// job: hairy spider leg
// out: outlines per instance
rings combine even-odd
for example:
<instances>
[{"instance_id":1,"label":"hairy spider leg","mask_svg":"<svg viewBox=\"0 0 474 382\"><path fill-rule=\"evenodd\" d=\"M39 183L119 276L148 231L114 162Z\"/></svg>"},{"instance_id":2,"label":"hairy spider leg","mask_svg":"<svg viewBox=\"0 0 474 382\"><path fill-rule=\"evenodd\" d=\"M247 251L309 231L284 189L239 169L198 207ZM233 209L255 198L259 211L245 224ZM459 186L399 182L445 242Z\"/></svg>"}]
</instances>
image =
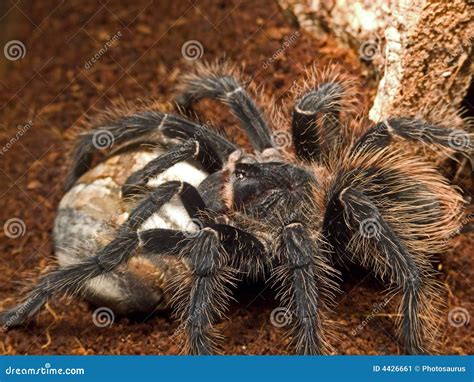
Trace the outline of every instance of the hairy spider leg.
<instances>
[{"instance_id":1,"label":"hairy spider leg","mask_svg":"<svg viewBox=\"0 0 474 382\"><path fill-rule=\"evenodd\" d=\"M287 310L287 320L291 322L291 330L292 340L298 353L303 354L324 354L328 352L328 347L323 335L323 320L324 300L332 296L327 294L325 290L332 282L328 276L329 265L315 242L310 239L308 230L300 221L294 221L284 226L281 233L278 249L281 264L276 268L275 277L276 282L280 284L279 290L282 301ZM322 287L325 283L326 287Z\"/></svg>"},{"instance_id":2,"label":"hairy spider leg","mask_svg":"<svg viewBox=\"0 0 474 382\"><path fill-rule=\"evenodd\" d=\"M230 290L239 276L240 269L232 257L239 257L248 264L248 268L253 268L260 263L264 262L266 253L262 243L252 235L234 227L222 224L208 224L196 233L188 233L180 231L157 229L142 231L139 235L145 251L153 255L162 254L178 256L184 259L191 268L190 275L181 275L171 282L170 288L173 292L172 304L185 330L185 341L183 351L188 354L212 354L218 352L218 344L220 336L213 326L218 319L222 318L228 307L228 302L231 294Z\"/></svg>"},{"instance_id":3,"label":"hairy spider leg","mask_svg":"<svg viewBox=\"0 0 474 382\"><path fill-rule=\"evenodd\" d=\"M463 130L436 126L425 121L417 119L403 118L390 118L386 120L378 123L368 130L355 144L352 150L353 153L363 150L379 149L388 146L394 137L398 136L412 142L417 142L429 145L433 145L437 146L461 153L469 158L472 156L474 148L474 135Z\"/></svg>"},{"instance_id":4,"label":"hairy spider leg","mask_svg":"<svg viewBox=\"0 0 474 382\"><path fill-rule=\"evenodd\" d=\"M302 160L311 162L320 160L325 150L331 150L336 147L341 136L340 113L342 98L344 91L342 85L336 82L328 82L318 86L314 89L307 92L295 102L292 119L292 130L293 140L297 156ZM322 126L317 126L319 122Z\"/></svg>"},{"instance_id":5,"label":"hairy spider leg","mask_svg":"<svg viewBox=\"0 0 474 382\"><path fill-rule=\"evenodd\" d=\"M115 238L108 244L102 248L93 256L73 265L56 269L40 277L35 287L31 289L22 302L15 307L1 314L0 323L7 327L18 326L37 313L42 306L54 295L76 295L82 292L87 281L113 270L119 265L128 261L134 254L139 244L137 230L143 222L157 211L177 193L182 195L189 192L189 187L184 187L182 182L172 181L159 186L152 192L134 209L125 223L119 228ZM186 198L182 198L184 203Z\"/></svg>"},{"instance_id":6,"label":"hairy spider leg","mask_svg":"<svg viewBox=\"0 0 474 382\"><path fill-rule=\"evenodd\" d=\"M198 157L202 151L197 140L190 139L172 147L167 151L149 162L142 168L131 174L127 179L122 187L122 196L126 197L137 194L140 194L148 191L147 182L152 178L157 176L177 163Z\"/></svg>"},{"instance_id":7,"label":"hairy spider leg","mask_svg":"<svg viewBox=\"0 0 474 382\"><path fill-rule=\"evenodd\" d=\"M90 169L94 152L98 152L97 141L102 137L109 140L115 149L126 146L145 144L162 144L165 138L186 140L191 139L197 141L200 147L200 155L196 158L201 160L204 168L211 172L221 168L226 161L229 155L237 149L235 145L223 137L211 131L205 127L190 121L183 117L156 111L146 111L123 117L116 120L111 120L92 130L81 135L76 145L71 170L65 184L65 189L69 190L79 177Z\"/></svg>"},{"instance_id":8,"label":"hairy spider leg","mask_svg":"<svg viewBox=\"0 0 474 382\"><path fill-rule=\"evenodd\" d=\"M266 254L263 244L251 234L226 224L216 224L212 222L204 202L195 188L185 182L171 181L158 186L134 209L127 220L119 229L116 237L95 255L78 264L55 270L41 277L36 285L27 295L22 303L0 315L0 323L7 327L18 326L37 313L50 297L57 295L77 295L81 293L87 281L111 271L129 260L139 247L149 256L164 254L178 256L186 260L191 267L190 282L186 282L187 275L179 276L169 288L175 288L174 306L184 325L186 334L184 352L191 354L210 354L216 352L219 335L213 327L214 322L226 311L230 294L230 288L239 269L234 267L245 262L248 269L257 269L265 262ZM180 196L184 207L192 219L201 225L199 232L187 232L164 229L153 229L140 231L140 226L176 194Z\"/></svg>"},{"instance_id":9,"label":"hairy spider leg","mask_svg":"<svg viewBox=\"0 0 474 382\"><path fill-rule=\"evenodd\" d=\"M368 219L376 219L378 230L377 234L369 238L380 252L383 257L373 256L366 256L371 267L382 279L386 272L391 283L402 289L403 295L400 312L403 316L400 328L400 338L405 351L412 355L426 352L422 346L423 339L422 335L423 325L421 317L424 313L423 307L429 305L424 299L428 298L427 294L423 292L428 282L427 277L431 272L427 269L420 269L420 265L416 263L401 239L396 234L382 216L377 208L367 196L357 189L347 188L340 193L339 197L344 209L345 216L349 224L359 227Z\"/></svg>"},{"instance_id":10,"label":"hairy spider leg","mask_svg":"<svg viewBox=\"0 0 474 382\"><path fill-rule=\"evenodd\" d=\"M185 87L181 94L177 97L176 102L179 106L185 109L189 109L193 104L205 98L216 99L221 101L229 106L239 121L242 127L247 134L253 147L258 151L275 147L271 131L264 119L262 113L245 89L233 76L227 75L207 74L191 76L185 80Z\"/></svg>"}]
</instances>

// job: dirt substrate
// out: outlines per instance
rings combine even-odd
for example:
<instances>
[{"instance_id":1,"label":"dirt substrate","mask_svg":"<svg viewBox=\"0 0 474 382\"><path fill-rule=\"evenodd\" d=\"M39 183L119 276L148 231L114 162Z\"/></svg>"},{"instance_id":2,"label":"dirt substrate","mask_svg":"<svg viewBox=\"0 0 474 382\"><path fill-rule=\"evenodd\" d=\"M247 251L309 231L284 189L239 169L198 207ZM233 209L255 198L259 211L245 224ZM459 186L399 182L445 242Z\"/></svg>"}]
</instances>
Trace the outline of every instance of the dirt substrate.
<instances>
[{"instance_id":1,"label":"dirt substrate","mask_svg":"<svg viewBox=\"0 0 474 382\"><path fill-rule=\"evenodd\" d=\"M204 48L203 61L224 57L245 67L245 72L283 102L289 102L288 91L307 66L315 62L320 69L332 61L360 79L364 85L359 93L367 106L373 95L373 83L366 79L368 71L360 65L356 54L338 46L335 41L316 39L295 28L272 1L199 1L192 4L183 0L162 1L136 0L121 6L113 0L99 7L92 1L55 2L51 0L6 6L2 11L8 38L22 41L27 48L24 59L10 61L1 56L0 101L1 146L12 145L1 157L0 210L2 226L10 218L21 218L27 227L24 236L12 240L0 231L0 302L4 308L14 302L22 283L29 277L35 277L53 262L51 230L57 205L62 195L61 187L66 173L65 165L74 126L83 121L85 113L91 114L122 98L129 101L152 98L162 101L172 100L177 79L194 64L183 58L181 47L188 40L198 40ZM170 338L178 326L169 315L159 315L147 320L117 317L112 327L100 328L92 323L93 307L82 301L71 299L60 302L53 302L28 326L1 335L0 352L7 354L176 354L179 348ZM361 270L344 272L343 292L338 298L338 304L328 318L338 324L338 337L331 342L338 354L397 354L400 350L394 338L395 305L391 303L383 310L372 315L384 289L376 280ZM225 337L223 350L227 354L279 354L287 352L285 329L270 324L270 313L278 304L270 290L259 284L240 288L225 321L219 325ZM474 349L470 325L457 327L448 324L448 312L457 306L473 312L472 235L453 239L453 248L442 260L440 279L447 286L446 303L439 346L442 354L466 354ZM234 120L219 106L212 104L207 109L207 117L223 125L234 125ZM86 65L106 44L109 39L116 42L93 63ZM20 127L28 126L30 119L33 125L11 144ZM352 334L360 324L363 328Z\"/></svg>"}]
</instances>

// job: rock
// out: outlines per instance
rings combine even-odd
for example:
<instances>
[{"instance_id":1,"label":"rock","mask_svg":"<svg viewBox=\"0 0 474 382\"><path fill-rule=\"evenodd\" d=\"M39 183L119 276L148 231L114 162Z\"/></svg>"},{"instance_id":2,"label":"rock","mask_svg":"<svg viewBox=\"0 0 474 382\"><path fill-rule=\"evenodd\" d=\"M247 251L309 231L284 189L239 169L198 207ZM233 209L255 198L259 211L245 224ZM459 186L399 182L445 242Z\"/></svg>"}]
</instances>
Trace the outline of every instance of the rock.
<instances>
[{"instance_id":1,"label":"rock","mask_svg":"<svg viewBox=\"0 0 474 382\"><path fill-rule=\"evenodd\" d=\"M316 0L309 2L298 0L279 0L279 4L285 11L294 14L301 26L319 38L328 33L335 35L344 43L358 50L361 58L371 66L373 76L381 78L379 82L376 96L369 114L370 120L379 121L390 115L406 115L427 117L434 109L435 119L449 118L450 125L462 125L463 121L458 115L459 107L471 83L474 66L473 53L474 32L473 3L466 0L443 1L415 0L399 0L388 2L381 0L340 0L329 2Z\"/></svg>"}]
</instances>

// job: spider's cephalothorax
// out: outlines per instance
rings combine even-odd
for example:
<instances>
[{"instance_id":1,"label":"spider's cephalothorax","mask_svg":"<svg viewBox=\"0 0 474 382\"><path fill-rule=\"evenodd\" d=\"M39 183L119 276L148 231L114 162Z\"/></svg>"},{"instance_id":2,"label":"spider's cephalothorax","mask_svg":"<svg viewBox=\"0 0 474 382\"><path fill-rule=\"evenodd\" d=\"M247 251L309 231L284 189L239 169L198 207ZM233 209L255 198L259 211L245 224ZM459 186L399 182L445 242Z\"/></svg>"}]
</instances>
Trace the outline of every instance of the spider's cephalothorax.
<instances>
[{"instance_id":1,"label":"spider's cephalothorax","mask_svg":"<svg viewBox=\"0 0 474 382\"><path fill-rule=\"evenodd\" d=\"M306 354L327 353L329 349L325 312L338 289L337 262L358 263L368 268L401 295L398 334L405 353L429 352L435 328L437 302L441 293L430 262L432 255L446 250L448 240L459 227L464 202L457 189L449 185L433 166L403 149L405 143L428 145L439 151L473 154L472 135L459 130L436 126L420 119L395 117L365 128L362 123L355 123L355 102L351 94L352 84L339 75L318 75L311 69L309 79L299 88L288 133L272 133L262 112L233 74L203 66L197 73L186 78L177 102L180 109L190 109L193 103L205 98L219 99L231 108L248 136L255 152L245 152L223 136L178 114L163 113L153 108L119 117L104 119L93 130L82 135L76 148L73 167L67 184L68 192L61 202L55 226L56 253L61 267L42 276L21 303L1 316L2 324L7 327L21 324L38 312L48 299L65 294L82 294L92 301L110 306L119 313L144 312L172 305L181 321L185 340L183 350L188 353L207 354L218 350L215 322L225 314L233 285L244 277L257 277L267 272L291 318L292 338L297 351ZM100 133L109 138L115 150L110 158L89 171ZM286 150L286 143L292 143L294 150ZM107 223L115 225L116 229L106 229ZM459 146L459 137L467 138Z\"/></svg>"}]
</instances>

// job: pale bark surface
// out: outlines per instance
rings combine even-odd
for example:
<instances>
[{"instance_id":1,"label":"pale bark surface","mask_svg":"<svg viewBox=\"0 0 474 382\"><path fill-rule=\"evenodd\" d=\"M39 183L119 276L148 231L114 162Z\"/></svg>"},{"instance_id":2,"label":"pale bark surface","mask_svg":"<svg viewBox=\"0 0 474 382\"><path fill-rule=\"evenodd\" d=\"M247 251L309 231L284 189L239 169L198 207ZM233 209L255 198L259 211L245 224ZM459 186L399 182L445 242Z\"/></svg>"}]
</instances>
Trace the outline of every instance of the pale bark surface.
<instances>
[{"instance_id":1,"label":"pale bark surface","mask_svg":"<svg viewBox=\"0 0 474 382\"><path fill-rule=\"evenodd\" d=\"M449 118L450 124L461 125L462 121L456 115L460 105L471 83L474 66L473 54L474 34L474 2L469 0L432 1L424 0L398 0L394 1L372 0L339 0L329 1L279 0L280 7L295 15L301 27L318 37L327 34L335 35L344 43L358 49L361 59L369 63L374 72L380 79L375 99L369 115L372 120L378 121L390 115L415 115L442 119Z\"/></svg>"}]
</instances>

